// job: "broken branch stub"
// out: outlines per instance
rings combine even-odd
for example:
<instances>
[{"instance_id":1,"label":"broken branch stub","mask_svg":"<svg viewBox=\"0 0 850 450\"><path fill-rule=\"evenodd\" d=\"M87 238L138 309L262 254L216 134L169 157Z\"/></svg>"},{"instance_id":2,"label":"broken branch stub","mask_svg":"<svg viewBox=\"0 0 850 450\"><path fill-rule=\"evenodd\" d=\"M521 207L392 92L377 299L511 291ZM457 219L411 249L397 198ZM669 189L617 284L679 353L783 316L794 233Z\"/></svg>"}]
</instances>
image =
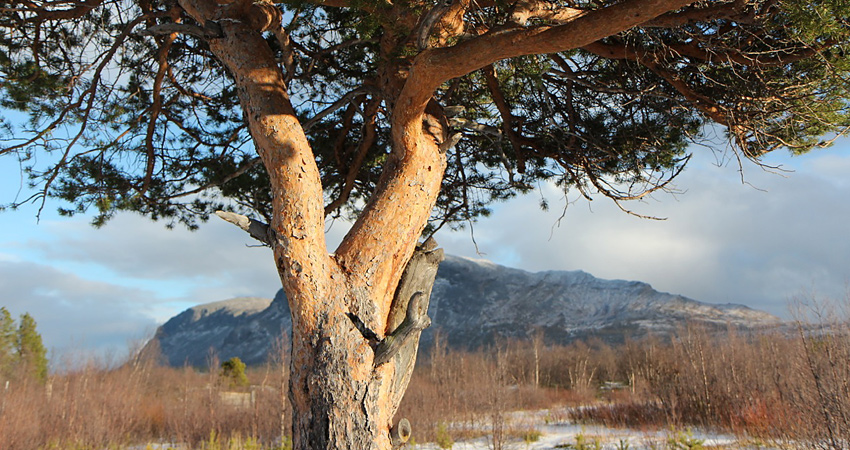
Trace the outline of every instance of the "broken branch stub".
<instances>
[{"instance_id":1,"label":"broken branch stub","mask_svg":"<svg viewBox=\"0 0 850 450\"><path fill-rule=\"evenodd\" d=\"M398 449L408 442L412 433L411 423L406 418L402 418L397 424L390 429L390 435L392 447L394 449Z\"/></svg>"},{"instance_id":2,"label":"broken branch stub","mask_svg":"<svg viewBox=\"0 0 850 450\"><path fill-rule=\"evenodd\" d=\"M395 366L395 376L392 389L392 404L398 406L409 382L415 363L421 333L425 320L431 321L427 316L431 293L439 264L444 258L444 250L437 248L436 242L430 237L416 249L402 276L395 294L387 322L387 330L391 330L387 335L394 335L411 311L410 306L411 300L416 299L413 316L416 316L416 323L422 328L411 330L406 339L399 343L398 350L392 352L388 361ZM376 367L378 359L379 344L376 348ZM387 350L381 350L382 355Z\"/></svg>"},{"instance_id":3,"label":"broken branch stub","mask_svg":"<svg viewBox=\"0 0 850 450\"><path fill-rule=\"evenodd\" d=\"M239 227L248 233L253 238L263 243L268 246L272 245L273 239L271 235L272 231L268 224L237 213L221 211L216 211L215 214L220 218Z\"/></svg>"},{"instance_id":4,"label":"broken branch stub","mask_svg":"<svg viewBox=\"0 0 850 450\"><path fill-rule=\"evenodd\" d=\"M427 310L428 298L420 291L416 291L408 302L407 313L401 324L390 334L385 337L375 348L375 353L374 364L376 367L390 361L395 355L399 353L410 338L416 334L417 338L419 333L430 325L430 319L427 315Z\"/></svg>"}]
</instances>

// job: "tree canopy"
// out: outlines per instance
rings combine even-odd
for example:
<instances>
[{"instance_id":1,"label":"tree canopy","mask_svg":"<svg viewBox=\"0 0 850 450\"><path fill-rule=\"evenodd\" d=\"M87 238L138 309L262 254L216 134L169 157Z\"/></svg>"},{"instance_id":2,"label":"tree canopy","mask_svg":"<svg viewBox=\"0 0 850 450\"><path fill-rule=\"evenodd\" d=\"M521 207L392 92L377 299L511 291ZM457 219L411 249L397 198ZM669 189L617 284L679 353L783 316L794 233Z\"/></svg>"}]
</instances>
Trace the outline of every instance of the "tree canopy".
<instances>
[{"instance_id":1,"label":"tree canopy","mask_svg":"<svg viewBox=\"0 0 850 450\"><path fill-rule=\"evenodd\" d=\"M12 317L10 312L4 307L0 307L0 377L7 378L10 374L15 363L16 332L14 319Z\"/></svg>"},{"instance_id":2,"label":"tree canopy","mask_svg":"<svg viewBox=\"0 0 850 450\"><path fill-rule=\"evenodd\" d=\"M291 1L270 4L282 24L267 25L264 40L283 70L288 90L319 165L328 217L357 214L376 187L391 147L391 115L397 93L387 88L426 50L458 70L438 83L432 96L448 128L447 169L430 228L461 223L487 213L487 204L531 189L544 179L588 195L597 191L617 200L632 199L667 185L688 161L688 145L712 140L707 124L720 124L741 157L754 158L782 147L799 154L824 145L847 128L848 2L841 0L755 0L701 1L669 12L633 28L563 51L546 35L571 24L578 27L600 12L601 21L637 1L458 0L450 2L353 0ZM117 211L129 210L193 227L216 209L231 208L270 220L272 199L268 176L251 140L231 74L211 53L208 43L219 31L215 22L198 23L181 3L159 0L11 1L0 14L0 107L24 113L3 118L1 153L19 158L37 191L34 197L16 199L6 206L52 197L64 200L63 213L72 214L96 208L98 225Z\"/></svg>"},{"instance_id":3,"label":"tree canopy","mask_svg":"<svg viewBox=\"0 0 850 450\"><path fill-rule=\"evenodd\" d=\"M24 371L26 375L42 382L47 381L48 370L47 351L43 344L42 338L37 330L37 326L33 317L27 313L21 316L17 334L16 345L16 362Z\"/></svg>"}]
</instances>

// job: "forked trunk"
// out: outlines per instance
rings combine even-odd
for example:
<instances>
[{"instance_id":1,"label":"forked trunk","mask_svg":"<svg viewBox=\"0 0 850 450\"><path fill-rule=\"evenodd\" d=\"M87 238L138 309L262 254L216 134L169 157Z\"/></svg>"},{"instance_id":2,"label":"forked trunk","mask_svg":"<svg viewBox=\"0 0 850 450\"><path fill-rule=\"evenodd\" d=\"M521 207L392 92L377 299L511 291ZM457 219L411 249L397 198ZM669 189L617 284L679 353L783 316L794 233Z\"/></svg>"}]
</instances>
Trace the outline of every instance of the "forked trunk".
<instances>
[{"instance_id":1,"label":"forked trunk","mask_svg":"<svg viewBox=\"0 0 850 450\"><path fill-rule=\"evenodd\" d=\"M442 252L433 247L414 249L438 196L446 163L441 143L446 140L444 122L433 121L424 134L425 109L432 95L407 87L400 95L402 106L393 109L393 150L388 157L378 186L355 224L333 255L329 255L324 237L324 197L316 159L286 91L286 85L273 53L260 32L280 23L279 11L270 3L237 1L220 6L203 0L180 0L181 5L200 23L217 21L216 35L209 40L210 49L231 71L254 144L270 177L274 211L271 223L248 231L271 247L290 306L293 325L290 397L292 405L294 448L299 450L362 449L386 450L401 445L409 433L409 424L396 428L395 438L390 437L394 416L411 376L421 330L428 326L427 305Z\"/></svg>"},{"instance_id":2,"label":"forked trunk","mask_svg":"<svg viewBox=\"0 0 850 450\"><path fill-rule=\"evenodd\" d=\"M367 299L357 298L368 290L355 287L339 290L333 299L327 301L329 313L322 314L316 330L294 330L292 367L290 382L290 397L293 409L293 445L297 450L342 449L387 449L400 447L410 435L409 423L394 416L408 384L414 366L421 330L430 323L427 319L427 308L438 265L444 256L441 249L419 248L407 266L395 295L389 321L391 331L383 340L365 325L352 305L365 304Z\"/></svg>"}]
</instances>

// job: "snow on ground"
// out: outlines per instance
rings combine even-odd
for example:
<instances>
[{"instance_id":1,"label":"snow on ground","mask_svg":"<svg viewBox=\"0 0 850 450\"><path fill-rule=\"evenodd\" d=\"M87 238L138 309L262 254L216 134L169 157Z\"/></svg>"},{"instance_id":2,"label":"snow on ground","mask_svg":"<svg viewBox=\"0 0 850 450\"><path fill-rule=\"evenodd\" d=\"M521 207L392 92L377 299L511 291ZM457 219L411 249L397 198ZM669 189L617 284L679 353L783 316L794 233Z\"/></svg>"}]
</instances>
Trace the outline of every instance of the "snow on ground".
<instances>
[{"instance_id":1,"label":"snow on ground","mask_svg":"<svg viewBox=\"0 0 850 450\"><path fill-rule=\"evenodd\" d=\"M537 439L526 441L519 437L506 438L500 447L493 444L492 429L486 424L481 430L486 436L468 440L459 440L452 445L451 450L488 450L501 448L503 450L547 450L558 449L583 450L775 450L779 448L767 445L748 444L733 435L714 433L692 429L652 429L644 430L611 428L599 425L585 425L568 422L565 409L515 412L505 414L505 429L513 431L515 436L518 431L539 432ZM188 450L185 446L178 444L149 444L145 446L132 447L128 450ZM419 450L442 450L435 442L407 445L406 449Z\"/></svg>"},{"instance_id":2,"label":"snow on ground","mask_svg":"<svg viewBox=\"0 0 850 450\"><path fill-rule=\"evenodd\" d=\"M507 450L538 450L561 449L611 450L721 449L726 450L748 450L752 449L771 450L772 447L747 445L735 436L689 429L640 430L611 428L599 425L584 425L571 423L567 421L552 421L550 411L542 411L510 413L506 419L506 428L510 427L514 430L536 431L540 433L536 441L527 441L517 437L506 439L501 448ZM489 435L481 438L455 442L451 450L486 450L497 448ZM437 450L441 448L435 443L425 443L407 447L417 450Z\"/></svg>"}]
</instances>

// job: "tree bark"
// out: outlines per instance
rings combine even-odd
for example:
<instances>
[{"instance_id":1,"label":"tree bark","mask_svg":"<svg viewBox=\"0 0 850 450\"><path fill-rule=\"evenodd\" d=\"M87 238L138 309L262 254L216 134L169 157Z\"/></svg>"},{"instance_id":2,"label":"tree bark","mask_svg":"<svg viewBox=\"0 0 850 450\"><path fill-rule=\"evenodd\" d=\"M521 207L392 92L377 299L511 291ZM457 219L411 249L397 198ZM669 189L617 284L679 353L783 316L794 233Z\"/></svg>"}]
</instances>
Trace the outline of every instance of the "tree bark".
<instances>
[{"instance_id":1,"label":"tree bark","mask_svg":"<svg viewBox=\"0 0 850 450\"><path fill-rule=\"evenodd\" d=\"M293 438L295 449L389 449L402 443L398 431L394 440L391 434L395 415L413 371L421 329L414 329L409 338L402 343L398 351L388 357L386 362L376 365L375 357L376 351L387 337L380 339L378 333L365 325L355 313L351 312L346 316L326 316L319 330L311 335L295 331L290 388L290 399L293 405ZM426 310L437 267L442 258L442 250L419 249L408 264L393 301L392 311L405 317L411 292L423 295L426 301L419 306ZM358 296L364 290L352 289L340 294Z\"/></svg>"}]
</instances>

